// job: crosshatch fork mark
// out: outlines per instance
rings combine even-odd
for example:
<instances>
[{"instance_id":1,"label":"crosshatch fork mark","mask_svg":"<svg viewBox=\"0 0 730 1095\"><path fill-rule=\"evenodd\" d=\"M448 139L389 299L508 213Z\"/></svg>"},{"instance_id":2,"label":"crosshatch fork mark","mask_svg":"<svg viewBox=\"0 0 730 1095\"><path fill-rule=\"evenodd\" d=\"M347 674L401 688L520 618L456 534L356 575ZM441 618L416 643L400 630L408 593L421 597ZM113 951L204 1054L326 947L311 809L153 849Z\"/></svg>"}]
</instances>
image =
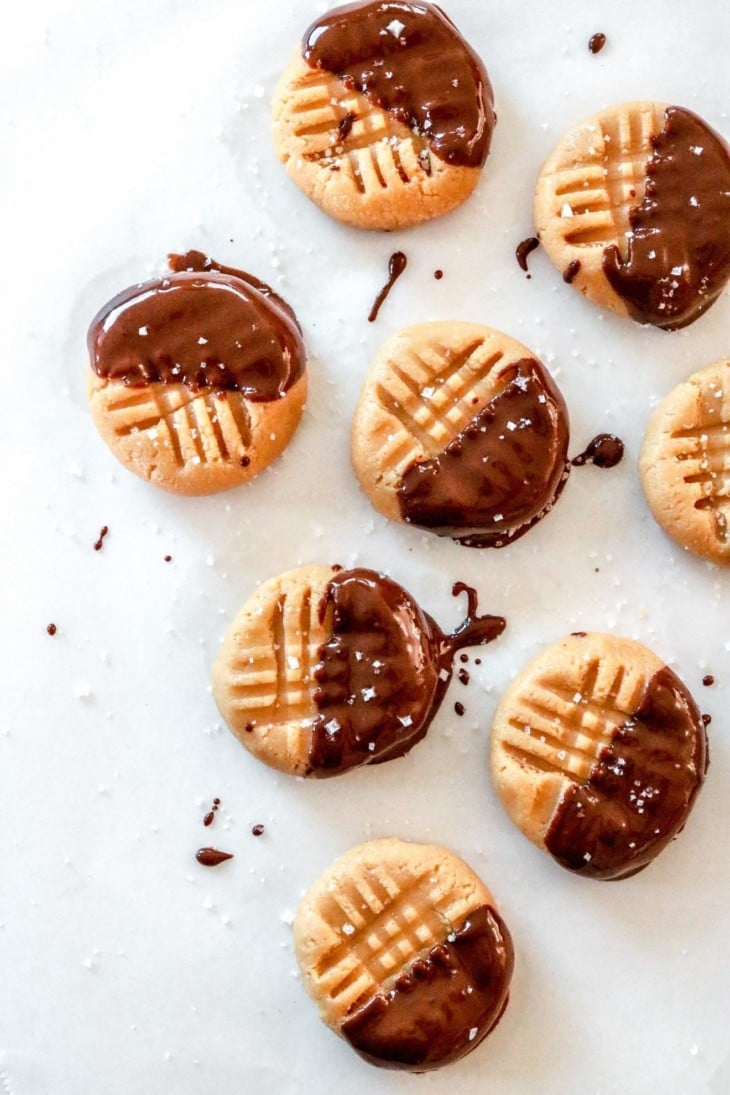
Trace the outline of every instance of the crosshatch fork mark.
<instances>
[{"instance_id":1,"label":"crosshatch fork mark","mask_svg":"<svg viewBox=\"0 0 730 1095\"><path fill-rule=\"evenodd\" d=\"M695 510L710 511L716 538L723 544L730 540L730 529L728 523L730 512L730 422L713 414L714 407L705 406L704 422L698 425L682 428L671 433L671 440L680 442L680 448L674 455L675 459L688 465L683 480L688 486L699 486L702 495L694 501ZM710 398L717 399L716 389L712 389L712 393L704 399L706 405ZM722 391L719 398L723 399Z\"/></svg>"}]
</instances>

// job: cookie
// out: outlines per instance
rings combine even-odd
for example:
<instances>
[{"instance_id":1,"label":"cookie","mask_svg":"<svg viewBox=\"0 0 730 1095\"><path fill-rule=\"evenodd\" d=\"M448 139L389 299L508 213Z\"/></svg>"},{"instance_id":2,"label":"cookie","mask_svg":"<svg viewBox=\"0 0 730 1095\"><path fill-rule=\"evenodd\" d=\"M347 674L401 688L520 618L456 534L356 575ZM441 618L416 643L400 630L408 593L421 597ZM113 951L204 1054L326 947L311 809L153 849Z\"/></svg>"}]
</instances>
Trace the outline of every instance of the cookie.
<instances>
[{"instance_id":1,"label":"cookie","mask_svg":"<svg viewBox=\"0 0 730 1095\"><path fill-rule=\"evenodd\" d=\"M352 460L359 482L377 510L392 520L414 525L473 547L503 547L523 535L552 508L566 479L569 426L567 408L555 382L527 348L505 335L485 326L456 322L430 322L398 331L381 348L366 378L354 418L352 432Z\"/></svg>"},{"instance_id":2,"label":"cookie","mask_svg":"<svg viewBox=\"0 0 730 1095\"><path fill-rule=\"evenodd\" d=\"M641 482L652 513L659 525L682 546L702 557L723 565L730 565L730 358L697 372L667 395L654 412L647 426L639 463Z\"/></svg>"},{"instance_id":3,"label":"cookie","mask_svg":"<svg viewBox=\"0 0 730 1095\"><path fill-rule=\"evenodd\" d=\"M691 324L713 304L730 278L730 151L726 142L697 115L680 107L650 102L628 102L607 108L575 126L564 135L541 169L535 196L535 221L539 238L566 282L596 303L644 324L672 330Z\"/></svg>"},{"instance_id":4,"label":"cookie","mask_svg":"<svg viewBox=\"0 0 730 1095\"><path fill-rule=\"evenodd\" d=\"M492 90L484 65L448 18L435 4L386 1L349 4L328 12L310 26L280 81L275 97L273 134L276 153L297 186L327 214L349 225L366 229L401 229L445 213L462 203L473 192L488 154L495 121Z\"/></svg>"},{"instance_id":5,"label":"cookie","mask_svg":"<svg viewBox=\"0 0 730 1095\"><path fill-rule=\"evenodd\" d=\"M391 838L372 841L353 848L329 867L302 900L294 924L295 949L305 989L318 1005L322 1020L368 1061L379 1066L425 1072L458 1059L474 1049L497 1024L507 1004L514 959L511 935L496 909L491 893L466 863L444 848Z\"/></svg>"},{"instance_id":6,"label":"cookie","mask_svg":"<svg viewBox=\"0 0 730 1095\"><path fill-rule=\"evenodd\" d=\"M492 776L505 808L525 835L569 870L596 879L621 879L644 869L684 826L705 775L707 754L705 727L697 706L682 682L656 655L636 641L598 633L576 633L547 648L523 669L503 696L494 719L491 746Z\"/></svg>"},{"instance_id":7,"label":"cookie","mask_svg":"<svg viewBox=\"0 0 730 1095\"><path fill-rule=\"evenodd\" d=\"M305 353L297 320L291 308L266 285L247 273L214 262L193 250L185 255L170 255L170 275L130 287L105 304L91 323L88 338L90 361L88 390L92 417L104 441L122 464L135 474L168 491L188 495L207 494L233 487L252 479L283 451L299 423L307 393Z\"/></svg>"},{"instance_id":8,"label":"cookie","mask_svg":"<svg viewBox=\"0 0 730 1095\"><path fill-rule=\"evenodd\" d=\"M453 594L468 593L468 616L452 635L446 635L401 586L384 575L367 569L309 566L293 570L263 584L246 603L229 630L212 672L213 692L221 714L236 737L261 760L275 768L300 776L329 777L363 764L378 763L402 756L424 737L449 685L454 655L462 647L487 643L501 634L506 622L500 617L477 615L477 592L458 582Z\"/></svg>"}]
</instances>

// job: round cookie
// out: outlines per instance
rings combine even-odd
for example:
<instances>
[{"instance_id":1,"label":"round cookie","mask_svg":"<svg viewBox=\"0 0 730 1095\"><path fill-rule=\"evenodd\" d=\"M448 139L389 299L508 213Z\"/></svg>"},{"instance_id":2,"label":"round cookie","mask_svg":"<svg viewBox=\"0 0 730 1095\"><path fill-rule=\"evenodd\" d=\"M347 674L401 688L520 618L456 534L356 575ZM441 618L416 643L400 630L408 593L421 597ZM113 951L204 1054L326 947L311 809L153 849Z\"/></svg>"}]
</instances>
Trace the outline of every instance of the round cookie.
<instances>
[{"instance_id":1,"label":"round cookie","mask_svg":"<svg viewBox=\"0 0 730 1095\"><path fill-rule=\"evenodd\" d=\"M494 640L506 627L503 617L478 616L476 591L457 582L453 594L468 593L468 616L452 635L445 635L404 589L385 575L361 568L346 571L338 567L310 566L289 571L261 585L234 619L212 671L213 692L221 714L236 737L264 763L290 774L322 778L336 775L355 767L401 757L424 737L449 685L456 650Z\"/></svg>"},{"instance_id":2,"label":"round cookie","mask_svg":"<svg viewBox=\"0 0 730 1095\"><path fill-rule=\"evenodd\" d=\"M475 188L488 153L495 119L491 86L482 62L443 12L435 4L386 1L352 4L332 10L311 25L281 78L275 97L273 135L276 152L296 185L327 214L349 225L366 229L400 229L446 213L463 202Z\"/></svg>"},{"instance_id":3,"label":"round cookie","mask_svg":"<svg viewBox=\"0 0 730 1095\"><path fill-rule=\"evenodd\" d=\"M564 280L595 303L643 323L671 330L689 325L713 304L730 278L730 151L725 141L698 116L683 108L650 102L628 102L608 107L566 132L543 166L536 187L534 214L538 237Z\"/></svg>"},{"instance_id":4,"label":"round cookie","mask_svg":"<svg viewBox=\"0 0 730 1095\"><path fill-rule=\"evenodd\" d=\"M294 924L295 949L306 991L317 1002L322 1020L368 1061L381 1067L428 1071L458 1059L476 1047L497 1024L506 1006L514 961L512 940L488 889L463 861L444 848L389 838L358 845L332 864L302 899Z\"/></svg>"},{"instance_id":5,"label":"round cookie","mask_svg":"<svg viewBox=\"0 0 730 1095\"><path fill-rule=\"evenodd\" d=\"M526 347L490 327L460 322L431 322L403 329L389 338L380 350L366 378L352 424L352 460L359 482L377 510L392 520L415 525L473 547L502 547L522 536L552 508L567 477L568 415L564 400L552 378Z\"/></svg>"},{"instance_id":6,"label":"round cookie","mask_svg":"<svg viewBox=\"0 0 730 1095\"><path fill-rule=\"evenodd\" d=\"M527 665L508 688L499 705L492 728L491 765L493 778L506 811L526 836L566 868L589 877L606 880L627 877L647 866L684 826L705 775L707 755L705 725L693 699L679 678L653 653L636 641L598 633L576 633L550 646Z\"/></svg>"},{"instance_id":7,"label":"round cookie","mask_svg":"<svg viewBox=\"0 0 730 1095\"><path fill-rule=\"evenodd\" d=\"M122 464L135 474L168 491L188 495L210 494L251 480L284 450L299 423L307 394L305 353L298 324L291 308L266 285L245 272L218 264L193 250L185 255L170 255L170 276L130 287L105 304L91 323L88 338L90 361L88 389L92 417L102 438Z\"/></svg>"},{"instance_id":8,"label":"round cookie","mask_svg":"<svg viewBox=\"0 0 730 1095\"><path fill-rule=\"evenodd\" d=\"M655 520L674 540L697 555L722 565L730 565L730 358L697 372L669 393L654 411L646 430L639 463L640 477L645 494Z\"/></svg>"}]
</instances>

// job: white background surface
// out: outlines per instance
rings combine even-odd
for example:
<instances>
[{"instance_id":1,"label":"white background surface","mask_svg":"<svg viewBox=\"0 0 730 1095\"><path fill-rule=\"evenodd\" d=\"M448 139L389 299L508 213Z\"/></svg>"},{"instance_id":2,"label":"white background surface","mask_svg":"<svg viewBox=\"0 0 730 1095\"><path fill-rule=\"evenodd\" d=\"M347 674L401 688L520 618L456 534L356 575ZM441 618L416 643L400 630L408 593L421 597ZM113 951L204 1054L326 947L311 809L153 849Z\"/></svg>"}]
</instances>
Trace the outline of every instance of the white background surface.
<instances>
[{"instance_id":1,"label":"white background surface","mask_svg":"<svg viewBox=\"0 0 730 1095\"><path fill-rule=\"evenodd\" d=\"M449 13L485 59L495 88L499 122L483 181L467 206L443 221L390 237L358 234L328 221L290 184L269 148L269 104L279 71L320 5L309 0L112 1L19 4L2 34L3 394L0 462L3 478L3 702L0 714L0 1091L3 1095L383 1093L730 1093L730 999L727 698L730 681L729 575L684 555L652 524L634 471L644 424L654 402L689 373L729 353L729 293L693 328L669 335L600 313L567 288L539 250L530 259L531 281L516 267L514 246L531 232L531 193L541 161L567 125L612 101L645 96L689 106L727 135L729 6L716 2L448 3ZM449 592L455 578L476 584L484 610L506 614L509 626L464 690L456 681L427 739L404 760L318 784L293 781L259 766L221 725L208 688L209 667L229 621L260 580L307 560L383 567L447 627L461 615ZM310 356L311 400L301 427L283 460L248 487L203 500L167 497L119 468L93 430L84 397L85 331L92 314L114 292L160 270L167 251L193 247L253 271L282 291L300 315ZM509 550L477 552L384 523L360 494L348 460L349 424L362 378L379 343L398 326L431 318L464 318L501 327L538 352L556 375L571 409L574 454L599 430L617 431L627 442L627 459L613 472L577 468L552 516ZM610 885L573 877L530 846L503 815L487 775L487 735L498 696L518 668L546 644L575 629L605 629L640 638L668 659L712 716L710 776L685 833L654 865L634 879ZM514 934L518 958L510 1005L497 1031L470 1057L446 1071L417 1078L372 1069L322 1026L296 978L289 923L300 895L331 859L365 837L391 834L447 844L484 876ZM373 326L365 317L395 248L406 250L410 265ZM236 853L214 872L196 865L194 851L206 842ZM604 52L592 57L585 43L599 29L609 36ZM223 804L211 830L200 823L215 794ZM91 550L102 523L111 528L101 553Z\"/></svg>"}]
</instances>

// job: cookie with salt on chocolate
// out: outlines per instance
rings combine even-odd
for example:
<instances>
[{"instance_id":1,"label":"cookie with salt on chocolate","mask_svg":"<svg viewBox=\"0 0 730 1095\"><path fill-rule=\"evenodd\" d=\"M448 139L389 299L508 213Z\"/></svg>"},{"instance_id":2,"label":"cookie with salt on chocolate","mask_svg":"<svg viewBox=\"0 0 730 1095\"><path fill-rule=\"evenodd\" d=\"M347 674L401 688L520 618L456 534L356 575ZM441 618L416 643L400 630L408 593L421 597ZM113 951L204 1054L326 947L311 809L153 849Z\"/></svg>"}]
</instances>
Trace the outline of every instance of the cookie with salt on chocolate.
<instances>
[{"instance_id":1,"label":"cookie with salt on chocolate","mask_svg":"<svg viewBox=\"0 0 730 1095\"><path fill-rule=\"evenodd\" d=\"M701 714L683 682L654 653L636 641L600 633L576 633L547 648L525 667L505 692L494 718L491 745L492 778L508 814L525 835L564 867L586 877L607 880L629 877L647 866L684 827L705 777L707 761L706 729Z\"/></svg>"},{"instance_id":2,"label":"cookie with salt on chocolate","mask_svg":"<svg viewBox=\"0 0 730 1095\"><path fill-rule=\"evenodd\" d=\"M332 217L355 227L369 229L403 228L446 213L464 201L475 188L488 153L496 119L491 85L482 61L440 8L428 2L380 1L349 4L326 13L310 26L279 84L275 97L273 135L276 152L291 178L310 199Z\"/></svg>"},{"instance_id":3,"label":"cookie with salt on chocolate","mask_svg":"<svg viewBox=\"0 0 730 1095\"><path fill-rule=\"evenodd\" d=\"M251 274L217 263L196 250L183 255L169 255L170 274L126 289L105 304L94 319L87 335L90 360L88 391L92 417L105 443L128 470L162 489L185 495L207 494L237 486L253 478L284 450L299 423L307 394L306 359L299 325L291 308L273 290Z\"/></svg>"},{"instance_id":4,"label":"cookie with salt on chocolate","mask_svg":"<svg viewBox=\"0 0 730 1095\"><path fill-rule=\"evenodd\" d=\"M569 413L557 385L532 352L512 338L487 326L460 322L430 322L400 330L383 344L366 378L352 424L352 462L361 485L376 509L388 518L442 535L471 547L503 547L520 538L553 508L568 476Z\"/></svg>"},{"instance_id":5,"label":"cookie with salt on chocolate","mask_svg":"<svg viewBox=\"0 0 730 1095\"><path fill-rule=\"evenodd\" d=\"M302 900L294 922L295 949L305 989L318 1005L321 1019L369 1063L387 1068L425 1072L458 1060L476 1048L497 1025L507 1005L514 960L513 942L489 890L467 864L445 848L389 838L368 842L350 850L327 869Z\"/></svg>"},{"instance_id":6,"label":"cookie with salt on chocolate","mask_svg":"<svg viewBox=\"0 0 730 1095\"><path fill-rule=\"evenodd\" d=\"M231 626L212 671L213 693L223 718L240 742L264 763L293 775L326 778L365 764L380 763L402 756L424 737L449 685L455 653L464 647L488 643L500 635L506 625L503 617L478 615L476 591L458 582L453 594L468 594L468 617L448 636L417 604L406 590L383 574L362 568L346 570L337 567L309 566L290 571L263 584L246 603Z\"/></svg>"},{"instance_id":7,"label":"cookie with salt on chocolate","mask_svg":"<svg viewBox=\"0 0 730 1095\"><path fill-rule=\"evenodd\" d=\"M534 212L538 238L565 281L595 303L643 323L674 331L695 321L718 299L730 277L730 150L725 140L695 113L677 106L639 101L609 106L566 132L541 169L536 189Z\"/></svg>"}]
</instances>

